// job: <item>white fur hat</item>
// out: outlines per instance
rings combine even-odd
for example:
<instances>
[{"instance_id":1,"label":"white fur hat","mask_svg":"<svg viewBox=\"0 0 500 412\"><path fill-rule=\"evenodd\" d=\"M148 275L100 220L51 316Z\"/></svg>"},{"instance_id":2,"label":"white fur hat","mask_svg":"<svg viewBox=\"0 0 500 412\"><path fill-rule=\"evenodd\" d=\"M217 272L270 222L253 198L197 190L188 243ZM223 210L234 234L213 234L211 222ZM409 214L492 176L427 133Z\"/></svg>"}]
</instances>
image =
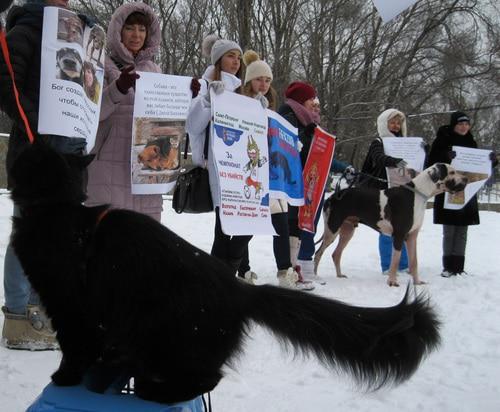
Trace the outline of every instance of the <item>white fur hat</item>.
<instances>
[{"instance_id":1,"label":"white fur hat","mask_svg":"<svg viewBox=\"0 0 500 412\"><path fill-rule=\"evenodd\" d=\"M205 37L203 41L202 48L202 54L207 57L210 56L212 65L215 65L218 60L226 53L231 50L238 50L242 54L241 48L236 42L229 40L222 39L218 38L216 34L212 34Z\"/></svg>"},{"instance_id":2,"label":"white fur hat","mask_svg":"<svg viewBox=\"0 0 500 412\"><path fill-rule=\"evenodd\" d=\"M381 113L377 119L377 126L379 137L392 137L395 135L389 131L388 126L388 121L397 116L398 116L402 119L401 126L401 134L403 137L407 137L407 132L406 117L404 113L396 109L392 108L388 109Z\"/></svg>"},{"instance_id":3,"label":"white fur hat","mask_svg":"<svg viewBox=\"0 0 500 412\"><path fill-rule=\"evenodd\" d=\"M244 53L243 58L243 63L247 66L245 75L244 84L246 84L252 80L261 77L269 77L272 81L273 77L272 71L269 65L264 61L260 60L259 56L254 50L249 50Z\"/></svg>"}]
</instances>

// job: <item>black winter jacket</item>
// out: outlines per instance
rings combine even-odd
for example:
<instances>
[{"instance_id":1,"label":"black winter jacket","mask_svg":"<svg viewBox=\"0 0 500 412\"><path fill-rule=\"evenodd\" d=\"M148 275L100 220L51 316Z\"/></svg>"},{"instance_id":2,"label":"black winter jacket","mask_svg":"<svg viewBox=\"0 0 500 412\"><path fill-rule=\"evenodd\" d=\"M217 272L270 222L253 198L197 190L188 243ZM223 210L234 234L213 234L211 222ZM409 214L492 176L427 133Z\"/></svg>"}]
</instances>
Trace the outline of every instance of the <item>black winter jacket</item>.
<instances>
[{"instance_id":1,"label":"black winter jacket","mask_svg":"<svg viewBox=\"0 0 500 412\"><path fill-rule=\"evenodd\" d=\"M428 160L427 167L439 162L446 163L451 163L450 153L453 146L458 146L470 148L477 148L477 144L470 132L464 136L455 133L449 125L442 126L438 129L437 136L432 144ZM478 208L477 197L473 196L463 209L457 210L444 209L444 193L435 197L434 208L433 212L435 224L440 224L460 226L476 225L480 223Z\"/></svg>"},{"instance_id":2,"label":"black winter jacket","mask_svg":"<svg viewBox=\"0 0 500 412\"><path fill-rule=\"evenodd\" d=\"M397 163L402 160L402 159L389 156L385 154L382 139L378 137L372 141L363 165L361 171L363 174L370 175L368 176L361 176L360 180L360 184L364 186L376 188L380 190L388 188L386 167L396 167ZM369 176L385 180L381 181L370 177Z\"/></svg>"},{"instance_id":3,"label":"black winter jacket","mask_svg":"<svg viewBox=\"0 0 500 412\"><path fill-rule=\"evenodd\" d=\"M37 131L38 121L39 91L42 29L43 21L43 7L33 4L28 4L22 7L13 7L10 11L7 18L7 39L10 56L21 103L26 114L33 133ZM2 56L0 56L0 108L14 121L9 140L7 158L7 174L19 152L29 143L23 122L19 114L10 77L7 66Z\"/></svg>"},{"instance_id":4,"label":"black winter jacket","mask_svg":"<svg viewBox=\"0 0 500 412\"><path fill-rule=\"evenodd\" d=\"M64 137L51 135L41 136L37 135L38 125L39 91L40 85L41 46L44 8L41 4L28 3L21 7L17 6L12 7L8 14L6 23L8 48L21 104L25 112L32 131L36 138L41 138L57 150L66 153L81 153L85 148L85 139ZM4 111L13 121L13 125L9 139L6 163L8 182L8 187L11 188L12 184L9 173L13 163L17 156L29 143L27 133L17 107L11 79L3 54L0 53L0 110Z\"/></svg>"},{"instance_id":5,"label":"black winter jacket","mask_svg":"<svg viewBox=\"0 0 500 412\"><path fill-rule=\"evenodd\" d=\"M306 162L310 147L312 142L313 136L312 134L307 134L305 130L306 125L302 125L295 114L292 108L288 104L284 104L278 109L278 113L286 119L291 124L298 129L298 135L299 139L303 146L300 152L301 162L303 168Z\"/></svg>"}]
</instances>

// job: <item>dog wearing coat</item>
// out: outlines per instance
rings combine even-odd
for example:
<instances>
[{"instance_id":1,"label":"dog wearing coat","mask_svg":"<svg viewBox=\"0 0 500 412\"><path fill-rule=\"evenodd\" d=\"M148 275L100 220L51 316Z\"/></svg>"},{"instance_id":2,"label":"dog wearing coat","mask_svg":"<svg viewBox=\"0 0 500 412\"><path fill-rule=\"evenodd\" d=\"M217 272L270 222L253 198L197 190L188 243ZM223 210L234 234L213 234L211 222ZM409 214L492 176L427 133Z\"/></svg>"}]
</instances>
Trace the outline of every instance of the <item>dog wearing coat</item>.
<instances>
[{"instance_id":1,"label":"dog wearing coat","mask_svg":"<svg viewBox=\"0 0 500 412\"><path fill-rule=\"evenodd\" d=\"M33 287L38 292L55 329L63 356L59 368L51 377L56 385L77 385L90 370L100 370L103 381L97 389L102 391L117 377L134 377L136 395L145 399L168 403L191 399L214 388L222 377L222 367L231 363L243 349L242 344L252 321L267 328L282 342L288 344L298 352L315 355L327 367L349 373L363 386L374 388L408 379L417 368L424 356L439 344L439 323L428 301L421 296L410 300L408 291L399 304L384 308L355 307L335 300L269 285L251 285L237 280L224 263L195 247L150 217L133 211L114 209L105 206L83 207L82 171L91 160L91 156L60 155L45 145L36 142L19 155L12 169L13 184L12 199L20 207L21 216L13 221L12 244Z\"/></svg>"},{"instance_id":2,"label":"dog wearing coat","mask_svg":"<svg viewBox=\"0 0 500 412\"><path fill-rule=\"evenodd\" d=\"M379 190L374 188L362 187L345 189L327 199L323 207L324 229L323 240L314 257L314 270L317 274L318 265L325 250L336 238L340 231L341 236L337 247L332 256L338 277L345 277L341 270L340 264L342 252L351 238L357 223L361 222L384 234L392 235L394 247L389 271L388 286L399 286L396 275L399 264L403 242L406 242L409 259L409 272L412 276L414 284L423 284L418 275L417 252L416 242L419 230L422 225L427 202L431 197L446 191L452 193L458 192L464 189L467 183L467 178L456 171L452 166L442 163L438 163L423 171L405 185Z\"/></svg>"}]
</instances>

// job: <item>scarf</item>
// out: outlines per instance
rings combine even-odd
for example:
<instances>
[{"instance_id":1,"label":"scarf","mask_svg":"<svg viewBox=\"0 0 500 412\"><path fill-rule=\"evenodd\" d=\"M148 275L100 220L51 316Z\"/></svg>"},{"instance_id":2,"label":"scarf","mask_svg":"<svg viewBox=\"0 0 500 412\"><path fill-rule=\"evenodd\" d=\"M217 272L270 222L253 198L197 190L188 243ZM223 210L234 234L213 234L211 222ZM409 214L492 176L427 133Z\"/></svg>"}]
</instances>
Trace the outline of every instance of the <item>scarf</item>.
<instances>
[{"instance_id":1,"label":"scarf","mask_svg":"<svg viewBox=\"0 0 500 412\"><path fill-rule=\"evenodd\" d=\"M285 103L289 105L296 116L298 120L304 127L311 123L320 124L320 118L319 114L310 111L303 106L303 105L292 99L286 99Z\"/></svg>"}]
</instances>

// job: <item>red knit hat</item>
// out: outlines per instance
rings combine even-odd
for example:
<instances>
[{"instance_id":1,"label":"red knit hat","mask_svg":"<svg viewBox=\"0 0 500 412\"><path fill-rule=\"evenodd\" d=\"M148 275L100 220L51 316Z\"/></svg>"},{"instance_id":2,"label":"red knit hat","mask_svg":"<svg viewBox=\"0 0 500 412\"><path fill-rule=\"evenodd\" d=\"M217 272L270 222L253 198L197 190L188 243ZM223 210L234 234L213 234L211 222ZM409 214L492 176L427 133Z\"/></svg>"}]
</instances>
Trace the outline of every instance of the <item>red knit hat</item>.
<instances>
[{"instance_id":1,"label":"red knit hat","mask_svg":"<svg viewBox=\"0 0 500 412\"><path fill-rule=\"evenodd\" d=\"M317 96L315 88L311 85L305 82L295 81L290 84L287 88L285 92L285 96L290 99L294 100L301 104L310 99L312 99Z\"/></svg>"}]
</instances>

